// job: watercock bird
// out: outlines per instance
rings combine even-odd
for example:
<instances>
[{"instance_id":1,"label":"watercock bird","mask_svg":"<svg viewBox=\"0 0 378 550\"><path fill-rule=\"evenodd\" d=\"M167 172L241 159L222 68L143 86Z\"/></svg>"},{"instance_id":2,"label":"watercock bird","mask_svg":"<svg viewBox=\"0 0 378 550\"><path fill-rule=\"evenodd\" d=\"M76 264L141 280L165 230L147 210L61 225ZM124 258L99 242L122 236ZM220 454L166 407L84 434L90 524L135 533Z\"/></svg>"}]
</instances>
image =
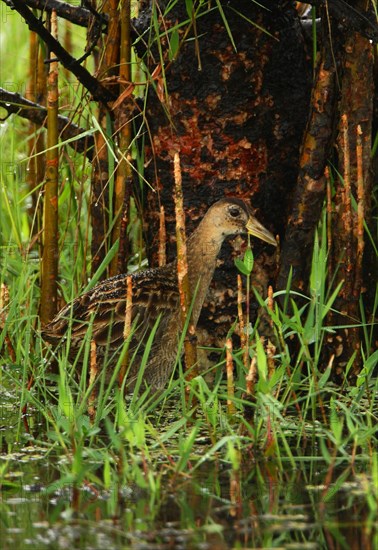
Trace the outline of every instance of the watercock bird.
<instances>
[{"instance_id":1,"label":"watercock bird","mask_svg":"<svg viewBox=\"0 0 378 550\"><path fill-rule=\"evenodd\" d=\"M133 357L133 352L137 349L127 376L127 387L132 389L136 381L145 343L154 326L158 322L154 340L142 379L155 390L163 388L172 372L177 357L179 336L181 325L180 302L177 275L177 262L174 261L166 266L143 270L130 275L132 280L132 316L134 332L129 347L129 357ZM121 274L101 282L63 308L49 324L45 326L42 335L46 341L56 345L69 333L71 356L77 354L87 330L91 325L92 337L97 345L97 355L110 358L107 369L116 364L124 342L124 331L128 274ZM190 292L193 297L192 316L192 324L196 326L216 265L216 261L223 242L227 236L248 233L276 247L276 242L273 236L252 214L251 210L242 200L227 198L218 201L210 207L196 229L187 240L188 273Z\"/></svg>"}]
</instances>

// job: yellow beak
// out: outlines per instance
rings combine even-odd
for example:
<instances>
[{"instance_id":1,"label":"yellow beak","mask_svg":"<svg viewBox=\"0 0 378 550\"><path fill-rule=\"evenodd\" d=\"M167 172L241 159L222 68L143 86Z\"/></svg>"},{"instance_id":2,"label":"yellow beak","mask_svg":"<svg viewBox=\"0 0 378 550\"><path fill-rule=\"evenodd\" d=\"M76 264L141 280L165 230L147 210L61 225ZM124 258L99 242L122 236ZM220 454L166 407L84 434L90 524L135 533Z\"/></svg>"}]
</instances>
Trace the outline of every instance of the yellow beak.
<instances>
[{"instance_id":1,"label":"yellow beak","mask_svg":"<svg viewBox=\"0 0 378 550\"><path fill-rule=\"evenodd\" d=\"M277 246L277 243L272 233L265 228L257 219L251 216L246 224L246 228L249 234L258 238L274 246Z\"/></svg>"}]
</instances>

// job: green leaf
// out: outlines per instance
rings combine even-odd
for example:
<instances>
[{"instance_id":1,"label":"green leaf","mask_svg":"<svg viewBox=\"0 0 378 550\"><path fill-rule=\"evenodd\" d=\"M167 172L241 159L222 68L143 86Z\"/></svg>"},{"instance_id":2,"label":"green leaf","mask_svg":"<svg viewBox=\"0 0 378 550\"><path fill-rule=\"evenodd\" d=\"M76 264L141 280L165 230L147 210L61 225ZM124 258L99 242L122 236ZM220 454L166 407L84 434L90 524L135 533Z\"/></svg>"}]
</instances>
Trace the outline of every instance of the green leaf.
<instances>
[{"instance_id":1,"label":"green leaf","mask_svg":"<svg viewBox=\"0 0 378 550\"><path fill-rule=\"evenodd\" d=\"M235 265L240 272L246 276L250 275L250 273L242 260L238 258L237 257L234 261Z\"/></svg>"},{"instance_id":2,"label":"green leaf","mask_svg":"<svg viewBox=\"0 0 378 550\"><path fill-rule=\"evenodd\" d=\"M250 247L246 249L244 256L243 262L245 266L249 273L251 273L253 269L254 261L253 253L251 248Z\"/></svg>"},{"instance_id":3,"label":"green leaf","mask_svg":"<svg viewBox=\"0 0 378 550\"><path fill-rule=\"evenodd\" d=\"M259 378L264 381L268 380L267 379L268 371L267 359L265 351L262 343L260 339L257 334L256 343L257 368L259 376Z\"/></svg>"},{"instance_id":4,"label":"green leaf","mask_svg":"<svg viewBox=\"0 0 378 550\"><path fill-rule=\"evenodd\" d=\"M169 57L170 61L175 59L179 49L179 34L177 30L178 29L176 29L171 32L169 44Z\"/></svg>"},{"instance_id":5,"label":"green leaf","mask_svg":"<svg viewBox=\"0 0 378 550\"><path fill-rule=\"evenodd\" d=\"M189 19L192 19L193 13L193 0L185 0L187 14L188 14Z\"/></svg>"}]
</instances>

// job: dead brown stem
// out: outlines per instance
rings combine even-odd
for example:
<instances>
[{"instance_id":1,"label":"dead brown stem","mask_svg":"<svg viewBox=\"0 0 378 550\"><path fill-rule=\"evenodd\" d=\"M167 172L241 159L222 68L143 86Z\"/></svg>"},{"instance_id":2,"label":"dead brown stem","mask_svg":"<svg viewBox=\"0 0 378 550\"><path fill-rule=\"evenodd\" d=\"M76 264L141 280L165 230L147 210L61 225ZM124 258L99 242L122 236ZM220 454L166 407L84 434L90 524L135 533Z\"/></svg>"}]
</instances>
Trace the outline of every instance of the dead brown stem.
<instances>
[{"instance_id":1,"label":"dead brown stem","mask_svg":"<svg viewBox=\"0 0 378 550\"><path fill-rule=\"evenodd\" d=\"M356 155L357 167L357 248L355 273L354 294L357 299L360 296L362 283L362 265L364 249L364 226L365 204L365 197L363 167L363 155L362 134L362 130L360 124L357 128Z\"/></svg>"},{"instance_id":2,"label":"dead brown stem","mask_svg":"<svg viewBox=\"0 0 378 550\"><path fill-rule=\"evenodd\" d=\"M90 347L90 366L89 383L89 387L93 386L90 394L88 400L88 415L93 423L96 411L95 408L95 403L97 396L97 390L95 384L94 386L97 376L98 372L97 361L97 348L95 340L92 339Z\"/></svg>"},{"instance_id":3,"label":"dead brown stem","mask_svg":"<svg viewBox=\"0 0 378 550\"><path fill-rule=\"evenodd\" d=\"M255 354L252 358L247 376L246 377L246 391L247 395L249 395L253 396L255 392L255 386L257 379L257 360Z\"/></svg>"},{"instance_id":4,"label":"dead brown stem","mask_svg":"<svg viewBox=\"0 0 378 550\"><path fill-rule=\"evenodd\" d=\"M344 162L343 167L344 191L343 195L344 203L344 214L343 218L346 237L345 242L345 277L344 292L346 296L351 295L353 284L352 280L353 276L353 221L351 199L352 194L351 187L351 176L350 153L349 131L348 118L346 114L342 114L340 123L342 135L343 151L343 158Z\"/></svg>"},{"instance_id":5,"label":"dead brown stem","mask_svg":"<svg viewBox=\"0 0 378 550\"><path fill-rule=\"evenodd\" d=\"M192 297L190 293L188 270L186 241L185 226L185 215L183 205L182 182L179 152L174 153L174 169L175 191L174 199L175 203L176 229L177 253L177 268L181 310L181 322L183 329L188 315ZM195 327L189 320L188 330L184 341L185 361L188 381L198 374L194 368L197 358L195 339Z\"/></svg>"},{"instance_id":6,"label":"dead brown stem","mask_svg":"<svg viewBox=\"0 0 378 550\"><path fill-rule=\"evenodd\" d=\"M3 331L5 327L7 316L6 310L9 304L9 291L7 286L2 282L0 292L0 330ZM8 334L6 334L5 339L5 343L7 347L9 355L11 359L15 364L16 360L16 354L12 343Z\"/></svg>"},{"instance_id":7,"label":"dead brown stem","mask_svg":"<svg viewBox=\"0 0 378 550\"><path fill-rule=\"evenodd\" d=\"M126 303L125 318L124 329L123 333L124 341L126 341L130 338L132 321L132 308L133 304L132 285L132 277L128 275L127 280L127 286ZM122 386L125 375L127 371L129 360L128 345L124 357L121 367L119 375L119 386Z\"/></svg>"},{"instance_id":8,"label":"dead brown stem","mask_svg":"<svg viewBox=\"0 0 378 550\"><path fill-rule=\"evenodd\" d=\"M268 339L266 346L267 361L268 373L268 378L271 379L275 371L275 359L274 357L276 352L276 348L272 342Z\"/></svg>"},{"instance_id":9,"label":"dead brown stem","mask_svg":"<svg viewBox=\"0 0 378 550\"><path fill-rule=\"evenodd\" d=\"M234 401L234 392L235 394L233 369L234 367L232 353L233 347L231 338L228 338L226 342L226 364L227 386L227 410L228 414L233 415L236 411Z\"/></svg>"},{"instance_id":10,"label":"dead brown stem","mask_svg":"<svg viewBox=\"0 0 378 550\"><path fill-rule=\"evenodd\" d=\"M327 216L327 245L328 251L331 251L332 245L332 190L330 176L328 166L325 169L325 174L327 189L327 196L326 200L327 200L326 206ZM332 261L331 254L328 261L329 273L333 273L331 262Z\"/></svg>"},{"instance_id":11,"label":"dead brown stem","mask_svg":"<svg viewBox=\"0 0 378 550\"><path fill-rule=\"evenodd\" d=\"M57 286L58 264L58 178L59 154L57 146L59 138L58 129L58 104L59 100L58 79L58 65L57 61L52 61L49 65L47 104L47 142L45 188L44 202L43 239L41 294L40 314L42 325L47 324L55 315L57 308ZM58 32L56 12L52 10L51 19L51 31L53 36L57 36ZM55 55L51 54L51 59L55 59Z\"/></svg>"},{"instance_id":12,"label":"dead brown stem","mask_svg":"<svg viewBox=\"0 0 378 550\"><path fill-rule=\"evenodd\" d=\"M268 287L267 300L267 306L269 311L272 312L274 311L274 303L273 288L270 284ZM273 326L273 320L270 316L269 321L269 323L272 328Z\"/></svg>"},{"instance_id":13,"label":"dead brown stem","mask_svg":"<svg viewBox=\"0 0 378 550\"><path fill-rule=\"evenodd\" d=\"M159 219L159 235L158 258L158 266L162 266L166 265L166 235L165 214L165 210L162 204L160 208Z\"/></svg>"},{"instance_id":14,"label":"dead brown stem","mask_svg":"<svg viewBox=\"0 0 378 550\"><path fill-rule=\"evenodd\" d=\"M242 288L242 279L240 273L237 276L237 286L238 290L237 301L237 305L239 325L240 339L241 348L243 349L243 363L246 369L248 367L248 355L249 355L247 343L247 337L246 333L242 302L243 301Z\"/></svg>"},{"instance_id":15,"label":"dead brown stem","mask_svg":"<svg viewBox=\"0 0 378 550\"><path fill-rule=\"evenodd\" d=\"M124 101L121 108L116 109L116 125L119 130L119 145L122 156L118 163L115 181L115 189L114 212L115 220L112 233L112 244L119 240L120 246L111 263L110 270L111 275L126 271L126 243L121 243L121 239L127 240L127 232L121 232L122 218L125 217L128 219L129 201L125 202L125 197L130 194L127 189L128 185L131 186L131 178L130 159L128 159L132 132L131 114L132 108L128 108ZM124 0L121 6L120 21L121 25L120 44L120 54L119 75L121 80L131 81L131 41L130 36L131 28L130 21L131 17L130 10L130 0Z\"/></svg>"}]
</instances>

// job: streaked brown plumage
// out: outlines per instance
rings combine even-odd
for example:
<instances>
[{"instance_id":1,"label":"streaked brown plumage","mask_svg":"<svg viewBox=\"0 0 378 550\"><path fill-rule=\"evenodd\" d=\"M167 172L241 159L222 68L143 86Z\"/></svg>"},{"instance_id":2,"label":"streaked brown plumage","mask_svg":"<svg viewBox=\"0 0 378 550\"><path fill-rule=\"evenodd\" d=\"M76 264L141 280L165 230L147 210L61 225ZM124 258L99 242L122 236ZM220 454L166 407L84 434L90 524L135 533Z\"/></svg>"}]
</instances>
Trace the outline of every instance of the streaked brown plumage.
<instances>
[{"instance_id":1,"label":"streaked brown plumage","mask_svg":"<svg viewBox=\"0 0 378 550\"><path fill-rule=\"evenodd\" d=\"M139 349L128 374L127 385L132 389L137 377L140 359L148 336L161 315L151 351L144 374L144 380L155 389L163 388L172 371L176 359L178 338L181 327L176 262L172 262L166 266L142 271L132 274L132 317L135 329L130 347L130 358L139 344ZM71 329L71 356L76 354L90 323L93 322L93 337L96 342L99 356L104 356L107 352L111 364L115 364L124 341L123 334L125 319L127 274L122 274L103 281L62 309L53 320L44 329L42 335L46 341L57 345ZM188 239L187 247L190 294L195 297L192 314L192 322L196 325L215 269L217 257L224 239L229 235L249 233L271 244L276 245L273 235L258 222L244 202L237 199L222 199L210 207L200 224Z\"/></svg>"}]
</instances>

